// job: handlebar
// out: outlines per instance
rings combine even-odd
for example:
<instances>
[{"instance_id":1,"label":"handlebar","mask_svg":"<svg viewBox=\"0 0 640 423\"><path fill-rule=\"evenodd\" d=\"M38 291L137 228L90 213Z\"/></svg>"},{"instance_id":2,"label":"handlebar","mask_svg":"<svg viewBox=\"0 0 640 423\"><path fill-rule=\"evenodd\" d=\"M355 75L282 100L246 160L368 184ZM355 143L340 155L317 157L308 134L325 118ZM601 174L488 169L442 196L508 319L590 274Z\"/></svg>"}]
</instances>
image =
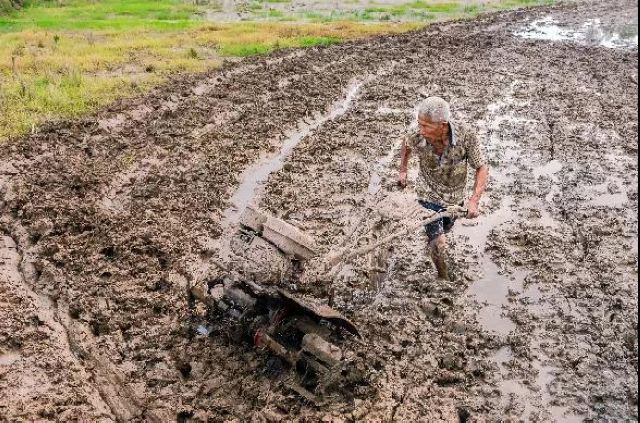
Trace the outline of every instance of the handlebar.
<instances>
[{"instance_id":1,"label":"handlebar","mask_svg":"<svg viewBox=\"0 0 640 423\"><path fill-rule=\"evenodd\" d=\"M468 213L468 209L460 206L449 206L441 212L435 212L425 220L421 220L419 224L412 225L408 223L400 230L382 239L361 248L355 249L346 249L337 254L330 254L326 261L331 269L341 262L345 263L354 258L365 254L381 246L385 245L398 238L414 231L425 225L427 225L445 217L457 219L466 217Z\"/></svg>"},{"instance_id":2,"label":"handlebar","mask_svg":"<svg viewBox=\"0 0 640 423\"><path fill-rule=\"evenodd\" d=\"M448 214L450 216L448 217L457 218L466 218L469 212L468 208L461 206L447 206L445 209L444 213Z\"/></svg>"}]
</instances>

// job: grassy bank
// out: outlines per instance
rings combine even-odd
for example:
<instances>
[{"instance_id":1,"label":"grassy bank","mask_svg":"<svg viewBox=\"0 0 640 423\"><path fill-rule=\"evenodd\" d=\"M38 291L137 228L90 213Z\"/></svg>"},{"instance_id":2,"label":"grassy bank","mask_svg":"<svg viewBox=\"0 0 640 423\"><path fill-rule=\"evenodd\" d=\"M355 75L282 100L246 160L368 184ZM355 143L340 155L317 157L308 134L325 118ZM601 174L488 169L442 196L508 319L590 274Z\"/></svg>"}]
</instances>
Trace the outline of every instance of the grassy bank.
<instances>
[{"instance_id":1,"label":"grassy bank","mask_svg":"<svg viewBox=\"0 0 640 423\"><path fill-rule=\"evenodd\" d=\"M81 115L121 97L143 91L162 81L169 73L201 71L217 67L225 57L242 57L267 53L279 48L324 45L377 34L401 32L422 27L428 22L475 15L484 11L544 3L549 0L504 0L481 4L467 1L447 2L414 1L386 7L373 6L342 12L314 13L285 6L291 1L278 0L239 2L246 9L234 12L244 20L226 23L212 22L218 12L226 16L219 3L214 1L204 5L180 0L55 0L51 1L33 1L20 10L0 12L0 136L0 140L31 130L44 120L71 117Z\"/></svg>"}]
</instances>

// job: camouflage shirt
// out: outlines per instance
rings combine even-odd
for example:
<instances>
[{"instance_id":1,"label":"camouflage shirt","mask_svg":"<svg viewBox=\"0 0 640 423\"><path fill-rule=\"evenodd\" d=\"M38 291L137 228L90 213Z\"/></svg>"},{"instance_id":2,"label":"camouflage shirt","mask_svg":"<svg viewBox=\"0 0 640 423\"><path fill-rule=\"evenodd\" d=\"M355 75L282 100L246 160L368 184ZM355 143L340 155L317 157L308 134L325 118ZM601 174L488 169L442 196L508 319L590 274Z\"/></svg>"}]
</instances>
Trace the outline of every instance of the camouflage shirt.
<instances>
[{"instance_id":1,"label":"camouflage shirt","mask_svg":"<svg viewBox=\"0 0 640 423\"><path fill-rule=\"evenodd\" d=\"M465 193L467 182L468 168L469 164L475 170L487 164L486 156L475 133L462 125L451 123L450 128L450 142L441 156L437 155L430 143L419 133L410 135L407 140L407 144L419 158L419 174L416 184L416 191L420 199L442 205L460 204L465 201Z\"/></svg>"}]
</instances>

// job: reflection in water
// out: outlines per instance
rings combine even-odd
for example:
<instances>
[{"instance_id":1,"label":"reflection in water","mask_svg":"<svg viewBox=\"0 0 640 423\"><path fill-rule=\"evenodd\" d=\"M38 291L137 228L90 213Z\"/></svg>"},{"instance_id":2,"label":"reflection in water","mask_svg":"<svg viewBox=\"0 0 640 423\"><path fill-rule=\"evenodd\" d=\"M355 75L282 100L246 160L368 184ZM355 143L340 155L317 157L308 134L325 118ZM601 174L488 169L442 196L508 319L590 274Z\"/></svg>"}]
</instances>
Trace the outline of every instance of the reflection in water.
<instances>
[{"instance_id":1,"label":"reflection in water","mask_svg":"<svg viewBox=\"0 0 640 423\"><path fill-rule=\"evenodd\" d=\"M265 184L270 176L284 167L286 161L297 146L311 134L326 123L339 117L347 112L359 93L360 89L365 82L369 82L370 78L363 82L357 82L351 85L345 98L333 106L329 113L317 116L312 122L304 124L291 133L289 137L284 141L280 150L275 156L266 157L244 171L241 177L241 182L231 200L232 206L224 212L224 224L234 224L238 222L242 214L250 204L255 202L261 194Z\"/></svg>"},{"instance_id":2,"label":"reflection in water","mask_svg":"<svg viewBox=\"0 0 640 423\"><path fill-rule=\"evenodd\" d=\"M503 314L502 308L508 304L508 296L509 290L520 275L515 278L501 273L499 268L484 251L490 233L501 224L513 217L511 200L507 199L500 209L473 222L468 222L457 229L459 234L467 237L469 244L480 253L480 260L483 276L469 287L469 293L473 295L479 303L485 304L478 314L478 322L489 332L505 336L517 328L515 323Z\"/></svg>"},{"instance_id":3,"label":"reflection in water","mask_svg":"<svg viewBox=\"0 0 640 423\"><path fill-rule=\"evenodd\" d=\"M556 374L560 373L561 369L548 364L545 356L532 362L532 366L537 372L537 376L532 384L525 384L510 377L510 362L515 358L511 347L503 347L494 354L493 361L498 365L502 378L499 384L499 388L502 394L504 407L509 407L512 395L521 399L524 404L524 409L521 415L524 421L533 421L536 410L535 404L541 404L546 411L546 418L552 421L560 421L570 423L584 421L584 417L573 413L569 408L560 406L552 406L553 396L551 388L556 379Z\"/></svg>"},{"instance_id":4,"label":"reflection in water","mask_svg":"<svg viewBox=\"0 0 640 423\"><path fill-rule=\"evenodd\" d=\"M4 354L0 354L0 366L9 366L13 364L21 359L21 355L18 353L14 351L10 351Z\"/></svg>"},{"instance_id":5,"label":"reflection in water","mask_svg":"<svg viewBox=\"0 0 640 423\"><path fill-rule=\"evenodd\" d=\"M198 326L197 325L196 331L198 335L203 336L210 336L208 335L212 332L211 331L207 325L203 324Z\"/></svg>"},{"instance_id":6,"label":"reflection in water","mask_svg":"<svg viewBox=\"0 0 640 423\"><path fill-rule=\"evenodd\" d=\"M577 27L573 27L559 23L552 16L534 21L526 28L516 34L521 37L526 39L530 39L554 41L569 41L594 46L600 46L608 48L637 48L638 44L638 22L626 24L614 24L610 25L604 24L598 19L590 20Z\"/></svg>"}]
</instances>

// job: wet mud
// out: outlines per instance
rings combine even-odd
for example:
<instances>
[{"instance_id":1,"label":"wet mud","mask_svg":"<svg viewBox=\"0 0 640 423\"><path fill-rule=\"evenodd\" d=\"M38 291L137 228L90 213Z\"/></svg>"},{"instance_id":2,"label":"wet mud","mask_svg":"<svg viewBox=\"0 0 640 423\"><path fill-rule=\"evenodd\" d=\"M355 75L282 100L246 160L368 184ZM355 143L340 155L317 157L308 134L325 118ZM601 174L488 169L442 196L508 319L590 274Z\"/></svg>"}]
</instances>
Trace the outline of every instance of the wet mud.
<instances>
[{"instance_id":1,"label":"wet mud","mask_svg":"<svg viewBox=\"0 0 640 423\"><path fill-rule=\"evenodd\" d=\"M143 97L123 101L87 119L49 124L30 136L0 146L0 415L12 420L183 421L637 421L638 192L637 42L610 46L573 39L548 40L522 36L535 23L552 17L554 24L581 28L584 22L637 23L637 2L589 2L491 15L472 21L433 25L425 31L303 51L289 51L229 64L214 73L181 77ZM452 234L455 281L439 282L427 257L425 235L417 233L341 267L333 276L310 271L272 281L311 301L329 304L358 325L364 340L350 345L365 381L349 397L335 396L320 408L306 402L278 382L274 360L209 328L206 309L187 294L191 285L204 278L224 275L226 244L241 210L251 203L297 225L313 236L323 254L381 239L396 227L398 217L383 211L388 197L411 198L411 191L400 196L395 186L400 140L413 123L416 103L431 93L450 99L457 118L475 127L485 143L492 167L492 180L477 221L461 221Z\"/></svg>"}]
</instances>

